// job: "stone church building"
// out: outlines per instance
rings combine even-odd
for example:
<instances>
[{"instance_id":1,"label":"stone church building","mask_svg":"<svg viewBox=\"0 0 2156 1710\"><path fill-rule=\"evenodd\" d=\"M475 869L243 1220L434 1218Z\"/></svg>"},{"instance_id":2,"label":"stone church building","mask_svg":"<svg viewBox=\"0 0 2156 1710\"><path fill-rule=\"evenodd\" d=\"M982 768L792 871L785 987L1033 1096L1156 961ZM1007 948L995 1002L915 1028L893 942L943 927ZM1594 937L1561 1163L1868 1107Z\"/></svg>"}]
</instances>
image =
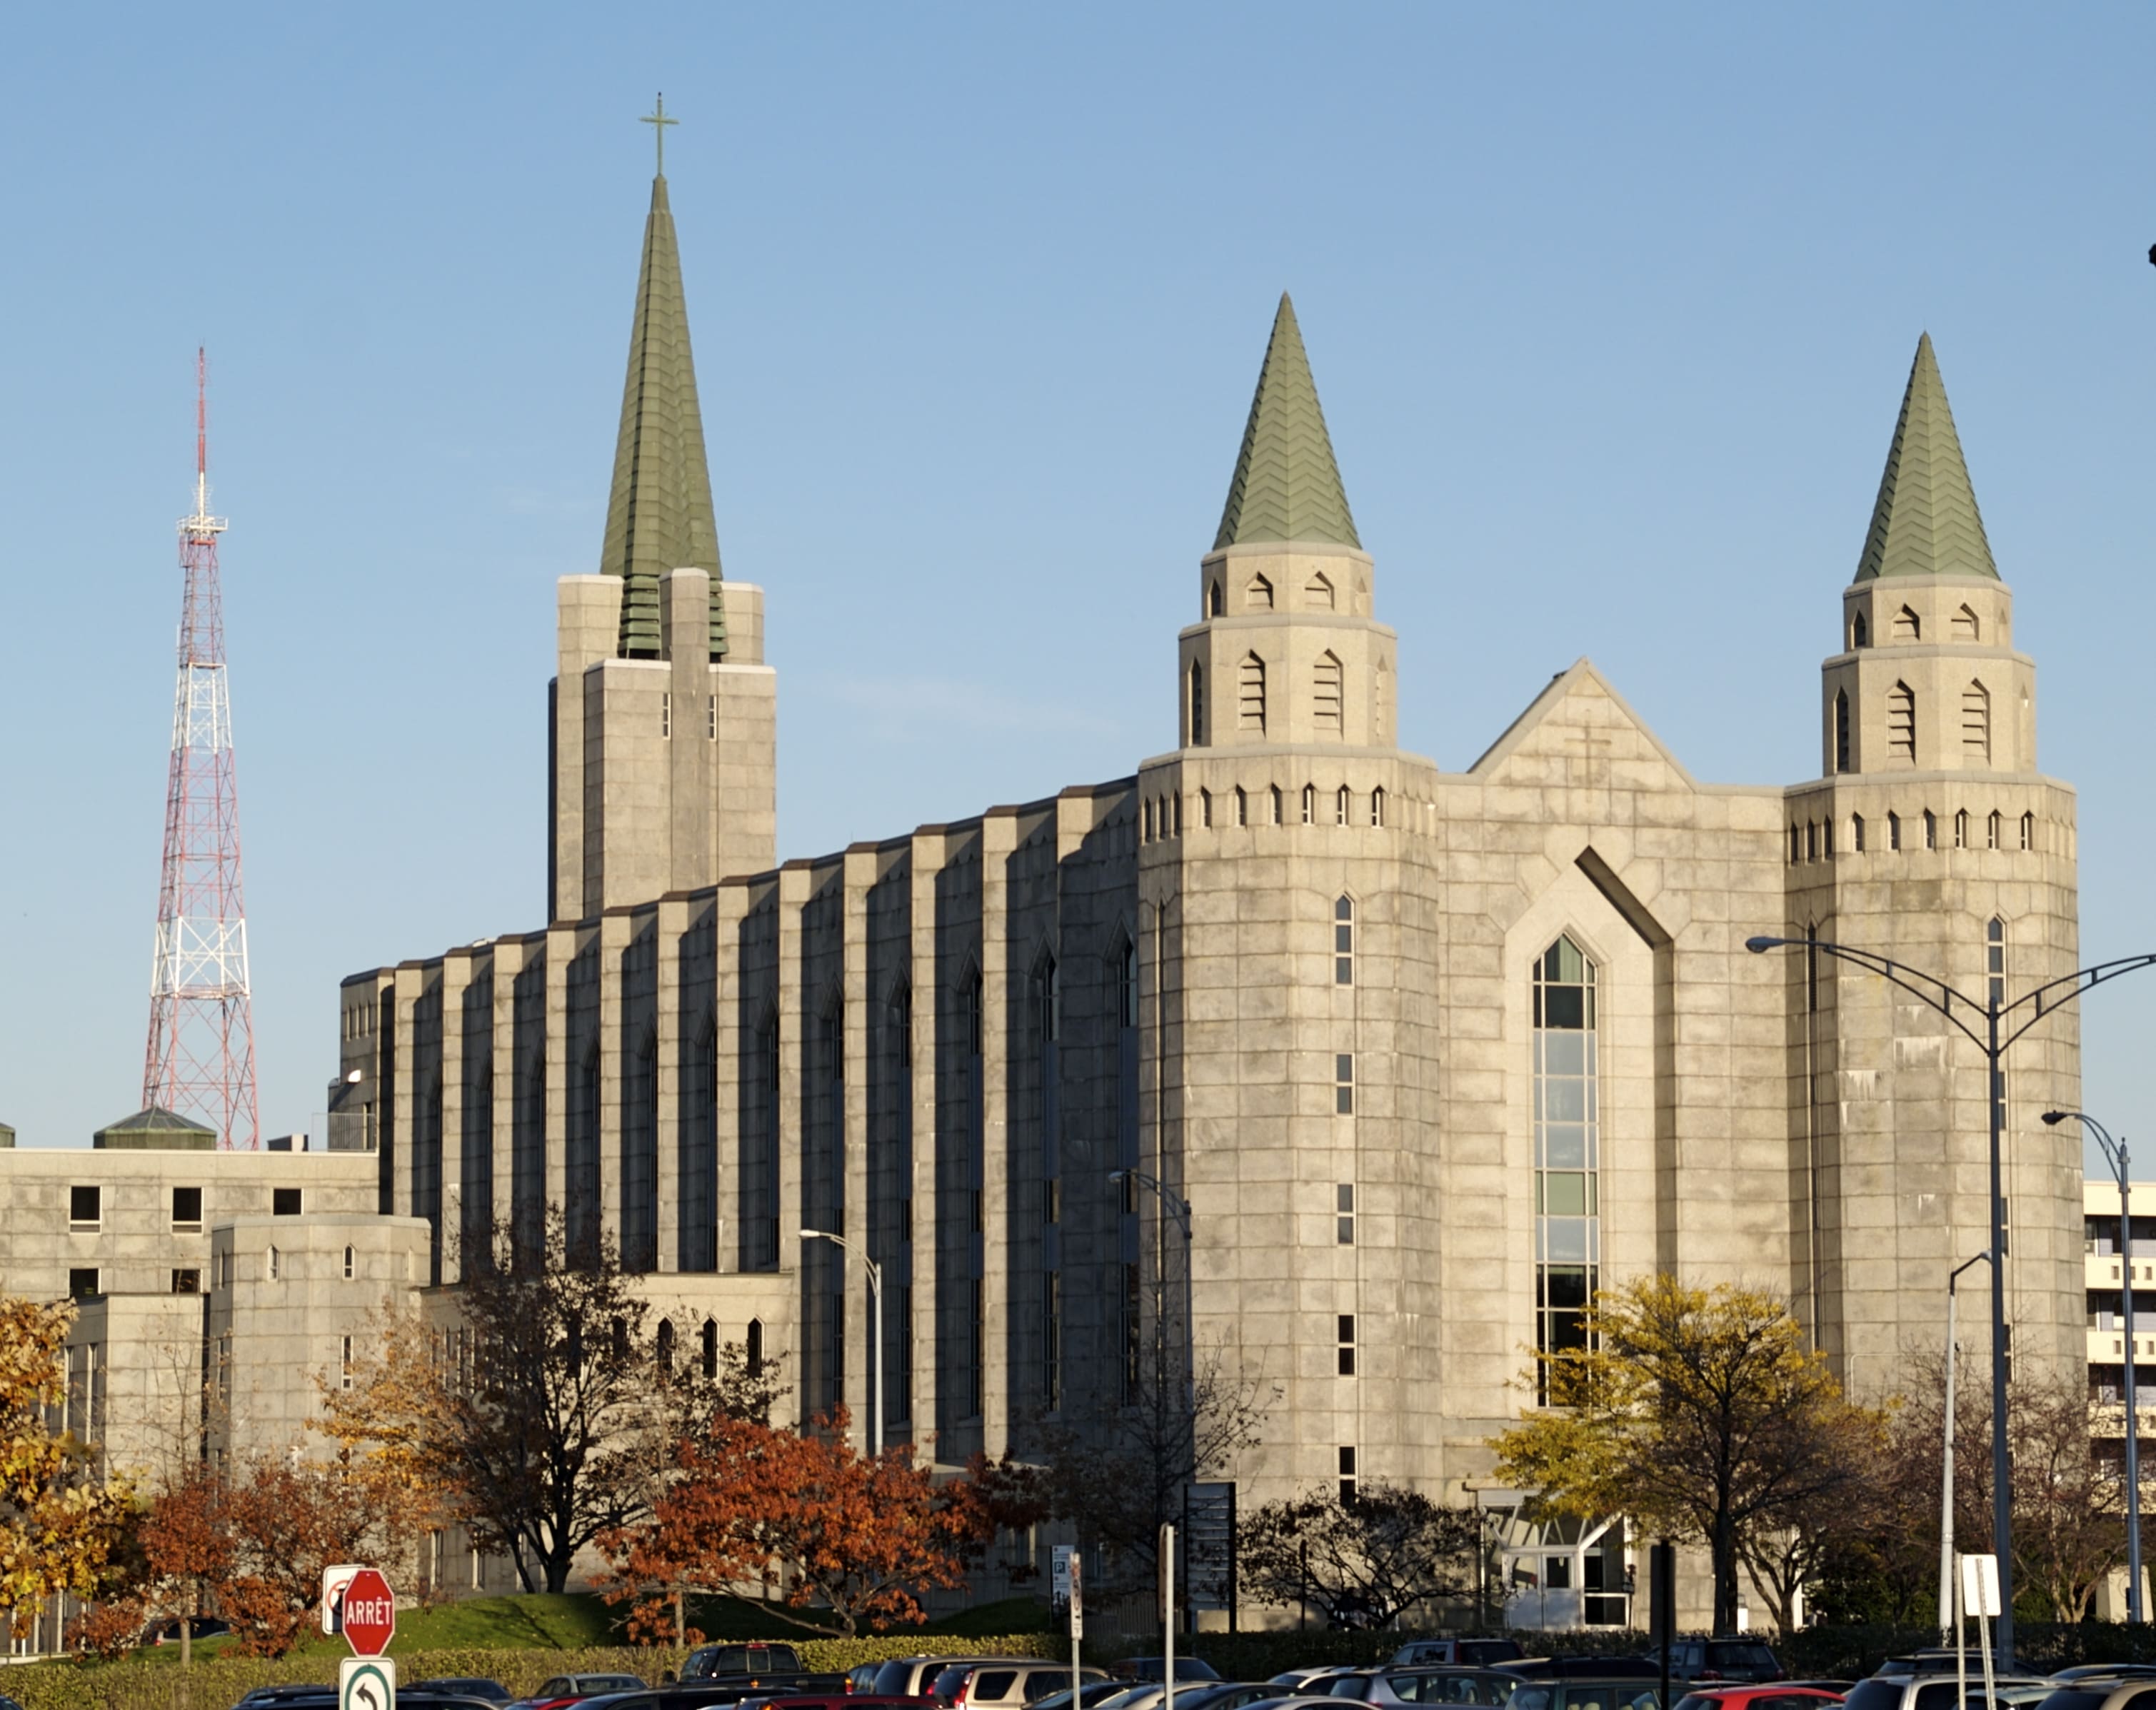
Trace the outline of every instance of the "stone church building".
<instances>
[{"instance_id":1,"label":"stone church building","mask_svg":"<svg viewBox=\"0 0 2156 1710\"><path fill-rule=\"evenodd\" d=\"M1564 1344L1597 1286L1653 1269L1784 1289L1856 1392L1879 1395L1942 1339L1947 1270L1988 1244L1985 1076L1974 1052L1892 986L1828 959L1746 953L1748 936L1815 934L1898 956L1978 995L1995 978L2014 993L2077 965L2074 792L2037 771L2033 662L2014 648L2012 596L1994 566L1929 340L1919 342L1854 577L1819 567L1819 775L1792 784L1700 782L1585 659L1549 680L1465 772L1448 772L1400 745L1399 673L1434 668L1438 637L1395 636L1334 458L1295 314L1281 299L1215 538L1196 560L1187 627L1158 637L1162 749L1121 776L782 863L775 842L777 677L764 660L765 590L723 574L665 179L654 182L605 536L597 573L560 581L558 667L549 692L551 846L546 924L346 979L332 1145L376 1153L382 1211L425 1220L431 1278L454 1285L461 1249L500 1217L612 1238L690 1341L748 1339L786 1361L791 1406L871 1418L868 1257L880 1267L884 1435L946 1465L1005 1446L1041 1415L1083 1423L1142 1382L1157 1334L1279 1395L1232 1480L1245 1506L1332 1480L1382 1479L1488 1501L1486 1436L1534 1400L1516 1385L1530 1348ZM2043 1363L2084 1359L2081 1138L2035 1118L2078 1099L2078 1027L2069 1009L2018 1047L2005 1091L2015 1354Z\"/></svg>"}]
</instances>

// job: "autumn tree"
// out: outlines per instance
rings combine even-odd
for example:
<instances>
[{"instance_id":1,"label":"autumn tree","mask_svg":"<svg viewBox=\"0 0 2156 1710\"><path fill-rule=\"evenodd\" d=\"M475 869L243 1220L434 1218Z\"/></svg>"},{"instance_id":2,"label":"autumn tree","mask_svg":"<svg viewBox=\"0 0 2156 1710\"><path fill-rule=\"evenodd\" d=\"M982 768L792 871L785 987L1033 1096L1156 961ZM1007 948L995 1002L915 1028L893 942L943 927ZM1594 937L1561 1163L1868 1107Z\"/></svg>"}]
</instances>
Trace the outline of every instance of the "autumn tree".
<instances>
[{"instance_id":1,"label":"autumn tree","mask_svg":"<svg viewBox=\"0 0 2156 1710\"><path fill-rule=\"evenodd\" d=\"M1782 1298L1768 1291L1727 1284L1704 1290L1656 1274L1600 1293L1587 1311L1585 1346L1538 1353L1526 1382L1547 1395L1548 1405L1491 1440L1501 1480L1535 1493L1532 1510L1593 1519L1623 1513L1677 1540L1704 1544L1712 1559L1715 1631L1736 1629L1738 1570L1744 1549L1765 1533L1788 1531L1799 1513L1854 1487L1861 1474L1842 1453L1852 1431L1878 1428L1849 1402Z\"/></svg>"},{"instance_id":2,"label":"autumn tree","mask_svg":"<svg viewBox=\"0 0 2156 1710\"><path fill-rule=\"evenodd\" d=\"M600 1542L613 1566L613 1596L619 1601L650 1585L685 1584L715 1592L747 1584L783 1584L788 1595L770 1611L806 1630L846 1636L925 1620L919 1592L962 1585L968 1553L978 1546L984 1507L973 1494L939 1490L905 1447L865 1457L846 1440L846 1415L841 1410L802 1434L723 1415L680 1447L678 1476L660 1497L649 1521L608 1531ZM807 1613L820 1605L824 1620Z\"/></svg>"},{"instance_id":3,"label":"autumn tree","mask_svg":"<svg viewBox=\"0 0 2156 1710\"><path fill-rule=\"evenodd\" d=\"M182 1666L191 1665L192 1620L202 1613L206 1593L232 1574L238 1542L227 1517L224 1484L207 1465L198 1462L153 1498L142 1523L141 1539L146 1566L144 1599L152 1611L178 1617Z\"/></svg>"},{"instance_id":4,"label":"autumn tree","mask_svg":"<svg viewBox=\"0 0 2156 1710\"><path fill-rule=\"evenodd\" d=\"M708 1416L764 1418L779 1390L773 1368L752 1369L738 1346L724 1349L714 1372L664 1364L649 1305L608 1242L569 1247L561 1213L552 1210L538 1242L521 1242L511 1223L496 1226L492 1252L469 1255L449 1319L418 1312L382 1315L350 1384L322 1375L323 1429L415 1503L432 1505L431 1523L463 1523L478 1547L509 1556L526 1590L562 1591L578 1553L600 1536L643 1519L670 1476L673 1447L688 1428Z\"/></svg>"},{"instance_id":5,"label":"autumn tree","mask_svg":"<svg viewBox=\"0 0 2156 1710\"><path fill-rule=\"evenodd\" d=\"M1384 1628L1414 1605L1440 1598L1465 1596L1475 1591L1481 1520L1475 1510L1442 1504L1419 1492L1380 1482L1363 1482L1347 1503L1328 1487L1259 1507L1241 1525L1237 1547L1242 1586L1252 1598L1272 1605L1315 1605L1335 1628Z\"/></svg>"},{"instance_id":6,"label":"autumn tree","mask_svg":"<svg viewBox=\"0 0 2156 1710\"><path fill-rule=\"evenodd\" d=\"M131 1499L126 1483L100 1473L96 1448L70 1430L54 1430L54 1416L68 1410L65 1343L74 1310L68 1304L39 1304L18 1297L0 1295L0 1605L12 1612L12 1630L18 1638L28 1635L41 1600L58 1592L95 1600L105 1586L107 1566L127 1521Z\"/></svg>"}]
</instances>

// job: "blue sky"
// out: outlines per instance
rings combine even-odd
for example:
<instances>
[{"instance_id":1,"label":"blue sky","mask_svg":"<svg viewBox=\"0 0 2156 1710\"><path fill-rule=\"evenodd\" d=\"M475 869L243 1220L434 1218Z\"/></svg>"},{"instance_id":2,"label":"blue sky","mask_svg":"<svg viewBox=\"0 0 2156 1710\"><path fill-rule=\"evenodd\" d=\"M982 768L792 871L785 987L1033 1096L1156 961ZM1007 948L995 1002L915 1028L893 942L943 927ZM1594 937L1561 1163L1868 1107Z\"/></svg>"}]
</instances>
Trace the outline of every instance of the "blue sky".
<instances>
[{"instance_id":1,"label":"blue sky","mask_svg":"<svg viewBox=\"0 0 2156 1710\"><path fill-rule=\"evenodd\" d=\"M1385 617L1400 630L1402 739L1452 770L1466 765L1558 668L1589 654L1701 778L1783 783L1816 775L1817 695L1917 332L1933 332L2024 648L2038 660L2041 762L2080 788L2084 955L2156 949L2148 784L2152 376L2155 13L2144 8L1209 6L44 7L16 19L0 133L8 353L0 452L12 525L5 619L18 735L5 745L7 980L0 984L0 1114L32 1144L72 1144L138 1104L178 595L172 526L188 494L192 351L207 340L240 769L265 1133L319 1126L341 975L542 920L545 703L555 576L596 568L649 162L652 92L683 120L668 143L726 571L770 591L770 657L781 670L781 852L806 855L1126 771L1173 743L1174 631L1189 617L1277 293L1293 291ZM2085 1102L2118 1129L2139 1126L2156 973L2091 1001Z\"/></svg>"}]
</instances>

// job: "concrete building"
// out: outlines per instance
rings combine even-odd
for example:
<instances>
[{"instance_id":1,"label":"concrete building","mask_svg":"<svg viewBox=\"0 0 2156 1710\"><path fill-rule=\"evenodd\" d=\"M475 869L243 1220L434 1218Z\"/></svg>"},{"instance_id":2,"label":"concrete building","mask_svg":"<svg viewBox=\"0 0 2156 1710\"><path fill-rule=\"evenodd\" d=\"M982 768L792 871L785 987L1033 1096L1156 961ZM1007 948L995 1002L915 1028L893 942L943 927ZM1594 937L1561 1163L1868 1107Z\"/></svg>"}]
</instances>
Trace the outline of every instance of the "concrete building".
<instances>
[{"instance_id":1,"label":"concrete building","mask_svg":"<svg viewBox=\"0 0 2156 1710\"><path fill-rule=\"evenodd\" d=\"M1198 558L1188 627L1159 637L1165 748L1123 776L777 864L774 673L762 663L763 591L721 575L674 233L662 179L654 184L601 574L563 580L552 697L549 920L538 929L359 973L344 982L332 1145L372 1151L381 1208L427 1228L424 1281L455 1283L460 1249L500 1216L609 1235L670 1308L789 1356L793 1405L869 1417L868 1298L857 1272L801 1227L839 1230L884 1267L885 1432L947 1463L1005 1447L1040 1415L1081 1422L1124 1393L1162 1314L1229 1370L1281 1394L1232 1490L1246 1505L1317 1483L1382 1477L1459 1498L1486 1479L1486 1436L1519 1411L1525 1349L1566 1344L1597 1285L1651 1269L1783 1288L1856 1393L1885 1394L1905 1353L1938 1345L1948 1266L1987 1241L1985 1073L1931 1012L1832 960L1747 955L1748 935L1815 934L1898 955L1979 996L1990 980L2017 992L2077 965L2074 793L2036 770L2034 664L2013 648L2011 594L1993 563L1930 341L1920 340L1854 580L1820 567L1820 775L1791 783L1699 781L1585 659L1553 677L1466 772L1447 772L1400 745L1399 673L1441 668L1439 638L1394 634L1347 499L1292 308L1281 300L1215 540ZM2005 1090L2016 1359L2053 1367L2085 1357L2080 1144L2035 1119L2077 1098L2079 1035L2070 1009L2017 1047ZM1596 1619L1624 1621L1622 1531L1567 1542ZM1188 1246L1164 1209L1188 1201Z\"/></svg>"}]
</instances>

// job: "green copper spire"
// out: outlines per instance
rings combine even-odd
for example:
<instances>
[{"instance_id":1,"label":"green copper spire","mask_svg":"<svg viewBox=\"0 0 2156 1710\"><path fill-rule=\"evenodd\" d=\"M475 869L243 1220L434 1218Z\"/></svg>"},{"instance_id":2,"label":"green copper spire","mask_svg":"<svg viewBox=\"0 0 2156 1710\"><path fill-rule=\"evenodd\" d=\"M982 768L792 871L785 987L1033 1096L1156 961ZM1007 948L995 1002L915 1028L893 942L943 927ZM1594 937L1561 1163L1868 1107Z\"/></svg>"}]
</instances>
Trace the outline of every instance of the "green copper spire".
<instances>
[{"instance_id":1,"label":"green copper spire","mask_svg":"<svg viewBox=\"0 0 2156 1710\"><path fill-rule=\"evenodd\" d=\"M1962 574L1998 578L1928 334L1919 340L1856 580L1892 576Z\"/></svg>"},{"instance_id":2,"label":"green copper spire","mask_svg":"<svg viewBox=\"0 0 2156 1710\"><path fill-rule=\"evenodd\" d=\"M1214 548L1255 542L1301 540L1360 547L1291 300L1283 293Z\"/></svg>"},{"instance_id":3,"label":"green copper spire","mask_svg":"<svg viewBox=\"0 0 2156 1710\"><path fill-rule=\"evenodd\" d=\"M663 176L655 177L644 238L613 474L600 569L624 581L618 650L624 658L657 658L660 651L660 576L675 568L707 569L712 578L709 647L711 659L723 658L726 647L719 555L675 233Z\"/></svg>"}]
</instances>

